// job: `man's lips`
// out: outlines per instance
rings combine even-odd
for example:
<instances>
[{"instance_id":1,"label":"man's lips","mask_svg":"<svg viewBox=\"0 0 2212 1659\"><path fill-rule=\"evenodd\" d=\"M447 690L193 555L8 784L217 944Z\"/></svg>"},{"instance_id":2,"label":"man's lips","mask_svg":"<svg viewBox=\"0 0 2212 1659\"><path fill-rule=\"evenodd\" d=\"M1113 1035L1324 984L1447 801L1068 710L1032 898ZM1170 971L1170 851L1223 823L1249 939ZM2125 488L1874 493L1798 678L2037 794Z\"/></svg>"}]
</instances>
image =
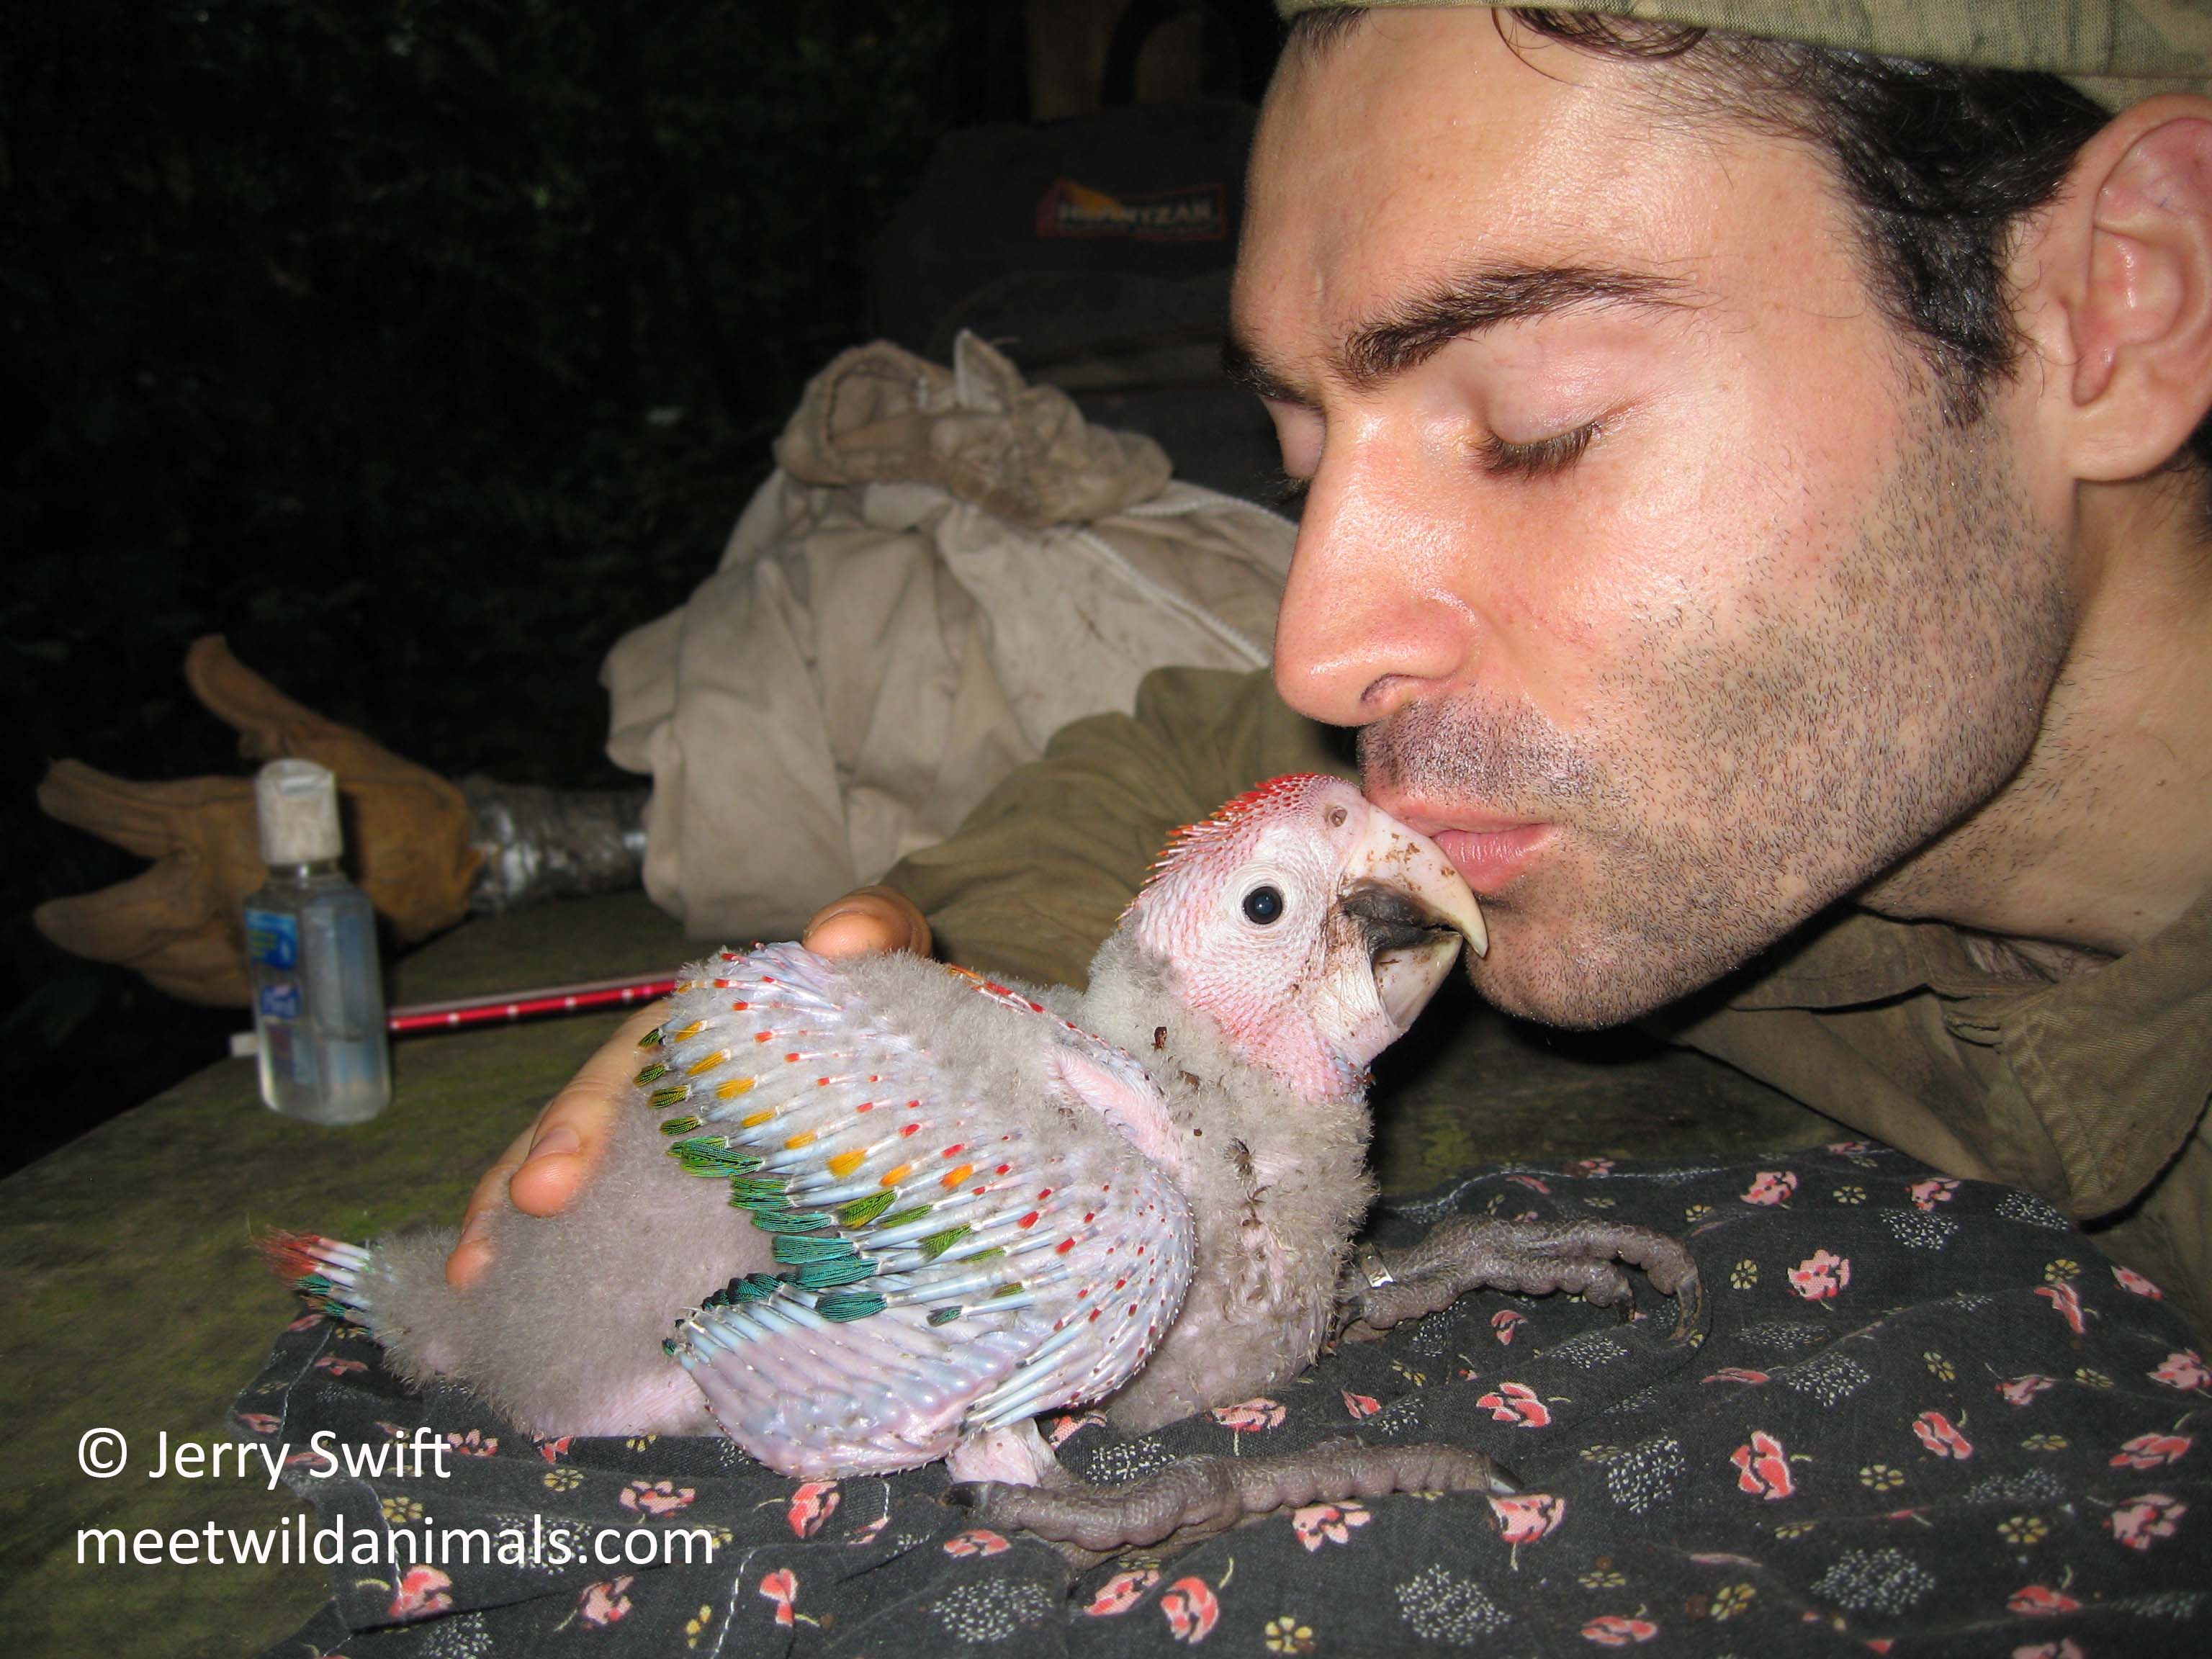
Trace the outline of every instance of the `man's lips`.
<instances>
[{"instance_id":1,"label":"man's lips","mask_svg":"<svg viewBox=\"0 0 2212 1659\"><path fill-rule=\"evenodd\" d=\"M1552 838L1555 826L1544 823L1508 824L1494 829L1439 828L1429 833L1478 897L1488 897L1501 893Z\"/></svg>"}]
</instances>

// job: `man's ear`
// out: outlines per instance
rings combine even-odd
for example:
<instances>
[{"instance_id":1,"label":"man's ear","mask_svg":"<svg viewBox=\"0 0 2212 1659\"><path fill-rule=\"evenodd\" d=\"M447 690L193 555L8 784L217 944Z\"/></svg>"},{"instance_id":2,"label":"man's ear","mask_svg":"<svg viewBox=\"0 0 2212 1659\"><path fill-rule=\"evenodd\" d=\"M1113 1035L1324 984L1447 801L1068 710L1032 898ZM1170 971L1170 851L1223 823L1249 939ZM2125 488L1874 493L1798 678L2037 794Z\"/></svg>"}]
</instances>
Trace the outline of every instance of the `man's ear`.
<instances>
[{"instance_id":1,"label":"man's ear","mask_svg":"<svg viewBox=\"0 0 2212 1659\"><path fill-rule=\"evenodd\" d=\"M2030 327L2051 366L2045 408L2060 426L2059 443L2078 479L2111 482L2140 477L2160 467L2180 448L2212 404L2212 100L2170 95L2144 101L2117 117L2081 149L2039 234L2021 250Z\"/></svg>"}]
</instances>

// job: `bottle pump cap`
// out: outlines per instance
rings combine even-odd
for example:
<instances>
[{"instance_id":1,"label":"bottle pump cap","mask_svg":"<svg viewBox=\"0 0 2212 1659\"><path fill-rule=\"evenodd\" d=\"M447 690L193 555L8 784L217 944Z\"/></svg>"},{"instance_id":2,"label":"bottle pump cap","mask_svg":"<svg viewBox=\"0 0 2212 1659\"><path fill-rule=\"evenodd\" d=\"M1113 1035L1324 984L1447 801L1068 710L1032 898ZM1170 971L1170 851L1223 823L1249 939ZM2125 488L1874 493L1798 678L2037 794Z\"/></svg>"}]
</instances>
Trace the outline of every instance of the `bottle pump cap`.
<instances>
[{"instance_id":1,"label":"bottle pump cap","mask_svg":"<svg viewBox=\"0 0 2212 1659\"><path fill-rule=\"evenodd\" d=\"M271 866L316 863L337 860L343 848L334 775L328 769L312 762L289 757L270 762L257 775L256 796L263 862Z\"/></svg>"}]
</instances>

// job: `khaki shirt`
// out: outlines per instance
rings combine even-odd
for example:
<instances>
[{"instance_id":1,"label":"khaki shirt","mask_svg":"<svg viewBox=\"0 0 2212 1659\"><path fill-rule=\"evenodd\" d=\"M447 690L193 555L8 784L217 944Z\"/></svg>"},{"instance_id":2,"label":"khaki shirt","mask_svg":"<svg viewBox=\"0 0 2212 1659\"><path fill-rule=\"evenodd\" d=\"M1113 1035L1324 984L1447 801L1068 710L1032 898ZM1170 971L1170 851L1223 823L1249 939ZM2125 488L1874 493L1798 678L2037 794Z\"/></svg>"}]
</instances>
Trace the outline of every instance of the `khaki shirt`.
<instances>
[{"instance_id":1,"label":"khaki shirt","mask_svg":"<svg viewBox=\"0 0 2212 1659\"><path fill-rule=\"evenodd\" d=\"M2164 933L2102 969L2055 982L2002 976L1976 965L1959 930L1838 907L1711 990L1648 1022L1671 1040L1722 1059L1832 1118L1952 1174L2027 1187L2088 1226L2107 1254L2165 1285L2201 1330L2212 1331L2212 1148L2205 1139L2205 1108L2212 1091L2212 894ZM908 858L887 878L923 905L949 957L1043 981L1077 984L1170 831L1270 775L1308 769L1354 775L1344 736L1297 716L1276 697L1266 676L1170 668L1145 680L1133 716L1095 716L1062 728L1042 759L1008 777L947 842Z\"/></svg>"}]
</instances>

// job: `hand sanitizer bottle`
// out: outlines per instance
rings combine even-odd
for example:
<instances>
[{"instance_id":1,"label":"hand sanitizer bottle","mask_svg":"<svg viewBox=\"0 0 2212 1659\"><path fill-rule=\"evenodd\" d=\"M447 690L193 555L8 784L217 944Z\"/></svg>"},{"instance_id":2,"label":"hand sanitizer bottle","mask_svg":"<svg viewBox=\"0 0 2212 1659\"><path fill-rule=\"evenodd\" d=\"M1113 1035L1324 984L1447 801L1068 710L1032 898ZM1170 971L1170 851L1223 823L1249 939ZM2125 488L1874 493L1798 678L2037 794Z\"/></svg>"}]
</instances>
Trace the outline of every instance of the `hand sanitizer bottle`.
<instances>
[{"instance_id":1,"label":"hand sanitizer bottle","mask_svg":"<svg viewBox=\"0 0 2212 1659\"><path fill-rule=\"evenodd\" d=\"M376 1116L390 1101L390 1072L373 905L339 869L343 844L334 775L314 762L286 758L269 763L256 779L259 836L269 881L246 901L245 920L252 983L261 1096L270 1109L307 1121L329 1125L356 1123Z\"/></svg>"}]
</instances>

